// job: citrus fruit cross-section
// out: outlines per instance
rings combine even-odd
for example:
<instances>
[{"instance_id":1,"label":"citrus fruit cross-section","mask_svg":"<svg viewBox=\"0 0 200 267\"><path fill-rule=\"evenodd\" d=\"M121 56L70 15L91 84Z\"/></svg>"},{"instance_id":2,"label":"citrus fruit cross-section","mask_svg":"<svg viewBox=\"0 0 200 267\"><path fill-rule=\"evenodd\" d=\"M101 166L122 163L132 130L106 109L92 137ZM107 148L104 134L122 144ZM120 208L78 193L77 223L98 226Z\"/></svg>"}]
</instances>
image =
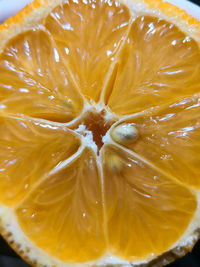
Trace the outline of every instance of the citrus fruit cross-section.
<instances>
[{"instance_id":1,"label":"citrus fruit cross-section","mask_svg":"<svg viewBox=\"0 0 200 267\"><path fill-rule=\"evenodd\" d=\"M200 219L200 40L200 22L174 6L160 0L122 0L118 1L102 0L35 0L18 14L0 26L0 226L1 234L22 258L33 266L61 267L68 266L134 266L161 266L183 255L192 248L199 237Z\"/></svg>"}]
</instances>

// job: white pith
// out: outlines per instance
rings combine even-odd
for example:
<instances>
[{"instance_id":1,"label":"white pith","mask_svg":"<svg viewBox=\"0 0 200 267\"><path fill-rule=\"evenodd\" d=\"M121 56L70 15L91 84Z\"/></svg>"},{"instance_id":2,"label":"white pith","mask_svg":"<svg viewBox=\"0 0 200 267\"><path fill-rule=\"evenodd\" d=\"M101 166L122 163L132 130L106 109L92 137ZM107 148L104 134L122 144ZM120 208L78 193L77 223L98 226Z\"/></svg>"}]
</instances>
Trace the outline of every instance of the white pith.
<instances>
[{"instance_id":1,"label":"white pith","mask_svg":"<svg viewBox=\"0 0 200 267\"><path fill-rule=\"evenodd\" d=\"M27 257L32 261L36 261L40 264L47 266L53 266L53 265L61 267L70 266L89 266L107 264L121 264L124 266L131 266L131 264L139 265L139 264L148 262L156 257L156 255L152 255L144 261L135 262L131 263L127 261L124 261L108 253L96 261L86 263L74 264L65 263L51 256L36 246L34 244L23 232L18 223L14 208L10 208L4 205L0 205L0 213L1 223L5 234L7 233L12 234L6 239L9 241L13 241L17 244L20 244L20 250L24 251ZM83 110L79 117L68 123L60 123L50 122L50 124L62 127L66 127L70 129L72 125L76 124L88 111L94 110L94 106L97 113L106 110L105 120L110 120L113 118L118 119L107 132L102 140L105 145L112 144L129 153L136 155L131 151L126 149L122 146L117 144L112 140L111 131L116 125L128 118L132 118L141 115L141 113L120 117L112 113L104 104L104 94L106 86L105 83L100 100L99 104L92 103L88 103L88 101L84 100ZM103 176L100 156L101 158L102 147L99 152L99 156L97 153L97 146L93 140L93 136L92 132L87 130L83 124L79 124L78 128L73 131L79 136L82 144L78 151L72 156L64 161L61 165L57 166L46 176L43 178L46 179L50 175L57 172L68 165L78 157L79 157L82 152L85 148L90 148L95 153L99 167L99 172L101 176L101 180L103 185ZM200 226L200 192L191 188L191 191L197 196L198 202L198 206L196 213L185 232L180 239L169 248L169 250L178 247L191 246L198 237L198 233L196 231ZM132 13L132 19L142 14L147 15L153 13L142 3L138 3L137 8L133 9L129 0L121 0L119 1L128 6ZM169 21L169 17L162 14L155 9L153 15L161 17ZM37 119L32 119L41 123L47 123L47 120ZM185 33L189 33L193 38L193 30L189 31L187 29ZM108 74L108 78L112 71L113 63ZM85 137L80 133L85 132ZM63 1L55 1L57 4ZM139 156L144 162L147 162ZM148 162L148 164L152 164ZM1 53L1 46L0 51Z\"/></svg>"}]
</instances>

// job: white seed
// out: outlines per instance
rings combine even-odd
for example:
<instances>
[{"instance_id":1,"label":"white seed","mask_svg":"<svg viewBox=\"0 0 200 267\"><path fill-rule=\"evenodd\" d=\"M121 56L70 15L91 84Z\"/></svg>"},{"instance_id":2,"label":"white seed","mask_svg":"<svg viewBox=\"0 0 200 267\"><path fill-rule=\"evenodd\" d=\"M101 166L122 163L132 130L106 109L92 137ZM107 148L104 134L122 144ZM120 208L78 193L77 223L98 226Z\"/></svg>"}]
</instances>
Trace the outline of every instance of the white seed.
<instances>
[{"instance_id":1,"label":"white seed","mask_svg":"<svg viewBox=\"0 0 200 267\"><path fill-rule=\"evenodd\" d=\"M108 164L110 171L112 171L114 173L119 173L122 168L122 164L123 165L121 160L119 156L114 154L111 154L108 159Z\"/></svg>"},{"instance_id":2,"label":"white seed","mask_svg":"<svg viewBox=\"0 0 200 267\"><path fill-rule=\"evenodd\" d=\"M133 141L137 138L138 134L138 130L132 125L128 123L124 123L115 127L112 132L111 135L114 141L118 142L116 143L125 144Z\"/></svg>"},{"instance_id":3,"label":"white seed","mask_svg":"<svg viewBox=\"0 0 200 267\"><path fill-rule=\"evenodd\" d=\"M70 109L74 109L74 105L72 101L70 100L72 99L67 99L69 98L65 99L65 105Z\"/></svg>"}]
</instances>

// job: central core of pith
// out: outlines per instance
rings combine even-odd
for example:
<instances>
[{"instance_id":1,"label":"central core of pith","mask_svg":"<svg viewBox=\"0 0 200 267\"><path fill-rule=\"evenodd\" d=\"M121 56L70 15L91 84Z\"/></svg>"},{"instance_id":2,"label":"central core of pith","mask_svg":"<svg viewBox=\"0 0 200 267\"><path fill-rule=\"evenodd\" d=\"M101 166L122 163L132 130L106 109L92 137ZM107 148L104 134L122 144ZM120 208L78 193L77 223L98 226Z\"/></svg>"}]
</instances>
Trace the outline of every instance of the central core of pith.
<instances>
[{"instance_id":1,"label":"central core of pith","mask_svg":"<svg viewBox=\"0 0 200 267\"><path fill-rule=\"evenodd\" d=\"M78 128L77 126L79 126L79 132L81 134L85 136L86 136L88 132L90 132L93 138L93 142L96 144L98 151L100 150L103 145L103 141L102 139L115 121L113 120L107 119L105 115L106 115L106 111L102 110L103 111L98 112L94 110L89 110L91 111L87 111L84 115L78 122L78 124L73 128ZM84 128L82 132L81 129L80 125L85 127Z\"/></svg>"}]
</instances>

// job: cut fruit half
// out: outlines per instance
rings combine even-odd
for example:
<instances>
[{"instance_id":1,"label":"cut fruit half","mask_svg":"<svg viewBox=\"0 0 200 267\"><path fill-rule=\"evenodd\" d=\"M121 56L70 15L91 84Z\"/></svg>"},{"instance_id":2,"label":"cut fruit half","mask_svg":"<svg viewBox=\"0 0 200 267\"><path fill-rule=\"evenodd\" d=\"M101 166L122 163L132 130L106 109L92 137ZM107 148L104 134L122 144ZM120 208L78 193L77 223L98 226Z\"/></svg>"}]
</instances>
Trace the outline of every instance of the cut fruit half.
<instances>
[{"instance_id":1,"label":"cut fruit half","mask_svg":"<svg viewBox=\"0 0 200 267\"><path fill-rule=\"evenodd\" d=\"M1 233L16 251L28 262L34 266L71 266L120 265L124 266L141 265L164 265L185 253L192 248L199 236L200 220L200 158L199 154L200 142L200 23L185 12L162 0L100 1L51 0L45 1L35 0L17 15L0 26L0 213Z\"/></svg>"}]
</instances>

